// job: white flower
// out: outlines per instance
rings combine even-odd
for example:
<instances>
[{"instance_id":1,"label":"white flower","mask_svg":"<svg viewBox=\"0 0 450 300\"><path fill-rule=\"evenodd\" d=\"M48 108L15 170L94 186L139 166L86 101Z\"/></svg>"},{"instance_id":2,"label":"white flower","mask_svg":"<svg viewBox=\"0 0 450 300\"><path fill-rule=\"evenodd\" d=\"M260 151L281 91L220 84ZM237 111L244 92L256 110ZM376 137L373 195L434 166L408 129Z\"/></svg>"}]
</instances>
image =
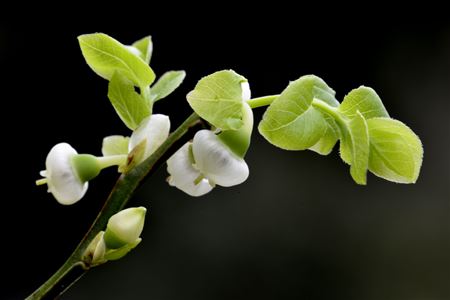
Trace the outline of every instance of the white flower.
<instances>
[{"instance_id":1,"label":"white flower","mask_svg":"<svg viewBox=\"0 0 450 300\"><path fill-rule=\"evenodd\" d=\"M129 151L131 151L138 145L146 139L146 144L145 151L143 156L142 161L149 157L167 138L169 134L170 130L170 122L169 117L161 114L154 114L144 119L139 126L133 133L129 141Z\"/></svg>"},{"instance_id":2,"label":"white flower","mask_svg":"<svg viewBox=\"0 0 450 300\"><path fill-rule=\"evenodd\" d=\"M211 191L215 184L227 187L239 184L243 182L248 178L249 172L248 166L243 159L238 157L225 145L220 140L212 131L206 130L200 130L196 134L192 143L187 143L181 148L167 161L168 167L167 169L170 175L169 184L176 187L192 196L201 196ZM192 144L192 153L190 153L190 148Z\"/></svg>"},{"instance_id":3,"label":"white flower","mask_svg":"<svg viewBox=\"0 0 450 300\"><path fill-rule=\"evenodd\" d=\"M192 143L189 142L179 149L167 162L167 169L170 175L168 182L172 186L174 186L192 196L200 196L205 194L212 190L213 187L210 183L208 179L202 177L201 173L193 166L194 162L192 159Z\"/></svg>"},{"instance_id":4,"label":"white flower","mask_svg":"<svg viewBox=\"0 0 450 300\"><path fill-rule=\"evenodd\" d=\"M56 200L60 203L66 205L72 204L80 200L86 192L88 187L88 182L83 182L79 179L75 169L73 168L71 160L73 156L77 154L76 150L66 143L59 143L51 149L46 159L46 170L41 172L40 175L47 178L40 180L44 183L47 183L48 187L48 192L52 193Z\"/></svg>"},{"instance_id":5,"label":"white flower","mask_svg":"<svg viewBox=\"0 0 450 300\"><path fill-rule=\"evenodd\" d=\"M237 185L243 182L248 178L249 172L248 166L243 159L238 157L224 144L220 140L212 131L206 130L199 130L194 137L192 149L196 168L206 175L209 180L219 185L227 187Z\"/></svg>"}]
</instances>

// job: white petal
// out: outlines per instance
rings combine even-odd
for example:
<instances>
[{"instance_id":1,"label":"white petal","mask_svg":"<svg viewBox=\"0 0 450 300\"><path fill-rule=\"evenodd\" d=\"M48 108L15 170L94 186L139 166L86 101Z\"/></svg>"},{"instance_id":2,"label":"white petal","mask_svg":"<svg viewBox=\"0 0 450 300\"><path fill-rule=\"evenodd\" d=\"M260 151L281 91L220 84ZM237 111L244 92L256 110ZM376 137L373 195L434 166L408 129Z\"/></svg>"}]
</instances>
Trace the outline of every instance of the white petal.
<instances>
[{"instance_id":1,"label":"white petal","mask_svg":"<svg viewBox=\"0 0 450 300\"><path fill-rule=\"evenodd\" d=\"M224 145L214 133L208 130L200 130L195 134L193 141L193 152L196 166L206 177L219 185L227 187L239 184L243 182L248 178L249 170L247 165L244 160L238 157L229 150L227 146Z\"/></svg>"},{"instance_id":2,"label":"white petal","mask_svg":"<svg viewBox=\"0 0 450 300\"><path fill-rule=\"evenodd\" d=\"M187 143L177 151L167 162L167 170L170 175L169 184L178 188L179 189L192 196L200 196L205 194L211 191L213 187L212 187L207 179L203 179L197 184L194 183L201 174L201 173L193 167L193 163L190 158L189 150L191 143Z\"/></svg>"},{"instance_id":3,"label":"white petal","mask_svg":"<svg viewBox=\"0 0 450 300\"><path fill-rule=\"evenodd\" d=\"M69 205L78 201L83 197L87 190L88 186L87 182L84 183L79 180L72 167L71 158L78 153L67 143L59 143L52 148L47 157L46 162L46 172L48 191L52 193L58 202L65 205Z\"/></svg>"},{"instance_id":4,"label":"white petal","mask_svg":"<svg viewBox=\"0 0 450 300\"><path fill-rule=\"evenodd\" d=\"M132 133L129 143L129 152L146 138L146 147L143 159L144 160L150 156L167 138L169 134L170 128L170 122L169 117L161 114L154 114L144 119L136 130Z\"/></svg>"},{"instance_id":5,"label":"white petal","mask_svg":"<svg viewBox=\"0 0 450 300\"><path fill-rule=\"evenodd\" d=\"M244 81L246 82L241 82L242 98L244 102L245 102L251 99L251 94L250 87L248 81Z\"/></svg>"}]
</instances>

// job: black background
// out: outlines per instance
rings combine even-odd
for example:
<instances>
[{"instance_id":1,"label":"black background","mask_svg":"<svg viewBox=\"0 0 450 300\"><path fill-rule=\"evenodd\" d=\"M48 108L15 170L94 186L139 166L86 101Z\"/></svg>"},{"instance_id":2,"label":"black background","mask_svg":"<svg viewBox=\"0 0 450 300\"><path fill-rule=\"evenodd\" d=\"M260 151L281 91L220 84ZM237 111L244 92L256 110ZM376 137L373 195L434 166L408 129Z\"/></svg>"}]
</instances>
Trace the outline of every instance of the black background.
<instances>
[{"instance_id":1,"label":"black background","mask_svg":"<svg viewBox=\"0 0 450 300\"><path fill-rule=\"evenodd\" d=\"M247 156L252 176L243 184L232 188L218 188L202 198L191 198L166 184L164 167L138 191L130 205L144 205L149 209L142 244L124 259L91 270L62 299L359 299L450 300L450 123L450 25L446 20L426 13L414 15L368 15L365 10L329 18L319 7L293 11L289 7L263 14L253 11L223 11L222 4L211 4L214 13L193 10L179 15L150 12L146 22L126 21L118 16L91 26L81 17L74 24L60 19L49 24L31 20L26 26L4 23L0 29L0 58L3 81L2 106L3 144L2 247L2 272L7 277L0 286L0 298L21 299L33 291L58 268L83 236L110 190L117 175L112 169L93 181L85 198L74 206L62 207L43 188L33 186L50 148L58 142L68 142L80 152L100 154L102 137L113 134L130 134L115 114L106 97L107 82L95 75L85 64L75 38L82 33L104 32L127 44L151 33L154 43L153 68L157 74L173 69L186 69L187 77L182 87L155 107L156 112L170 114L173 128L190 114L185 97L199 78L218 70L231 68L250 79L253 97L278 93L290 82L305 74L317 74L337 91L338 98L362 84L373 87L380 95L391 116L407 123L421 138L426 150L420 180L414 185L393 184L369 174L367 187L357 186L351 179L348 168L340 159L336 149L326 158L311 152L286 152L268 145L255 130L252 147ZM255 111L258 120L264 110Z\"/></svg>"}]
</instances>

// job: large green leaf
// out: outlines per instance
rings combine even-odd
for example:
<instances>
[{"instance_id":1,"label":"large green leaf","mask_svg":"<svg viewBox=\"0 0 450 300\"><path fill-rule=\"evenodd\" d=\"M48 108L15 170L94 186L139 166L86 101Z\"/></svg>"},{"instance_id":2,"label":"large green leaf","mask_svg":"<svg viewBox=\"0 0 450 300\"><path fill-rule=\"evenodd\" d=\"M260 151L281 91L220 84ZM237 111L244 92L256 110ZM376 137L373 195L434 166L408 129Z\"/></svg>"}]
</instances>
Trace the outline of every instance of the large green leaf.
<instances>
[{"instance_id":1,"label":"large green leaf","mask_svg":"<svg viewBox=\"0 0 450 300\"><path fill-rule=\"evenodd\" d=\"M371 118L378 117L389 117L388 113L385 108L381 100L377 94L373 89L369 87L362 86L358 88L353 90L345 96L343 101L339 107L339 110L345 115L350 118L354 118L358 110L366 120Z\"/></svg>"},{"instance_id":2,"label":"large green leaf","mask_svg":"<svg viewBox=\"0 0 450 300\"><path fill-rule=\"evenodd\" d=\"M151 102L155 102L159 100L168 96L180 86L184 79L186 75L185 71L170 71L163 74L158 80L151 88L150 95Z\"/></svg>"},{"instance_id":3,"label":"large green leaf","mask_svg":"<svg viewBox=\"0 0 450 300\"><path fill-rule=\"evenodd\" d=\"M116 40L105 34L100 33L90 34L78 36L79 43L84 57L87 63L95 73L104 78L110 80L115 72L120 72L137 86L143 88L151 84L155 80L155 75L150 67L139 57L132 53L122 44Z\"/></svg>"},{"instance_id":4,"label":"large green leaf","mask_svg":"<svg viewBox=\"0 0 450 300\"><path fill-rule=\"evenodd\" d=\"M324 81L318 77L313 75L307 75L291 83L269 107L266 111L258 127L259 131L270 143L281 148L289 150L303 150L312 147L317 144L328 130L328 124L321 112L310 106L314 98L331 101L334 97L334 91L326 85Z\"/></svg>"},{"instance_id":5,"label":"large green leaf","mask_svg":"<svg viewBox=\"0 0 450 300\"><path fill-rule=\"evenodd\" d=\"M110 80L108 90L108 97L119 116L126 126L132 130L137 128L142 120L151 114L151 109L147 100L145 99L135 91L132 83L120 73L115 73Z\"/></svg>"},{"instance_id":6,"label":"large green leaf","mask_svg":"<svg viewBox=\"0 0 450 300\"><path fill-rule=\"evenodd\" d=\"M401 183L415 183L419 175L423 156L423 150L421 142L417 135L407 126L399 121L387 118L373 118L366 121L369 129L370 145L369 170L378 176L391 181Z\"/></svg>"},{"instance_id":7,"label":"large green leaf","mask_svg":"<svg viewBox=\"0 0 450 300\"><path fill-rule=\"evenodd\" d=\"M150 62L153 51L153 45L152 41L151 36L147 36L133 43L132 46L139 50L142 56L141 57L148 65Z\"/></svg>"},{"instance_id":8,"label":"large green leaf","mask_svg":"<svg viewBox=\"0 0 450 300\"><path fill-rule=\"evenodd\" d=\"M216 127L225 130L234 130L239 129L242 125L243 103L241 83L247 81L244 77L231 70L223 70L204 77L198 82L194 90L187 95L187 100L194 111L201 117Z\"/></svg>"}]
</instances>

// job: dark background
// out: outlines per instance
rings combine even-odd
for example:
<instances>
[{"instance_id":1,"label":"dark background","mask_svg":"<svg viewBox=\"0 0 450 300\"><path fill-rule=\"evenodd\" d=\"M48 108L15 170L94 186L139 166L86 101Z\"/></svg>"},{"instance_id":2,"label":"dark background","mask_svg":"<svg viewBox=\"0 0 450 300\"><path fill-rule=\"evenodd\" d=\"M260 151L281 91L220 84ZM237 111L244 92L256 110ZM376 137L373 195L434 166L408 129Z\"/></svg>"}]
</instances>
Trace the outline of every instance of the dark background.
<instances>
[{"instance_id":1,"label":"dark background","mask_svg":"<svg viewBox=\"0 0 450 300\"><path fill-rule=\"evenodd\" d=\"M187 78L179 90L155 106L156 112L170 114L174 129L190 112L184 96L201 77L218 70L231 68L250 79L253 97L278 93L292 80L310 72L319 76L337 91L338 99L361 84L373 87L380 95L391 116L405 122L421 137L425 151L421 175L416 185L393 184L369 174L367 187L357 186L350 177L348 167L340 159L336 149L326 158L309 151L287 152L271 146L254 131L252 147L246 158L252 174L244 184L230 188L218 188L202 198L191 198L166 184L166 169L162 169L139 190L130 205L144 205L149 209L142 244L125 258L91 270L62 299L278 299L439 300L450 299L450 25L439 16L426 21L421 14L399 19L397 15L346 14L330 19L317 8L287 14L230 13L226 15L195 13L166 17L152 13L145 23L124 22L120 17L88 27L83 17L71 25L61 20L45 25L38 21L22 26L4 23L0 29L0 65L2 72L3 177L2 216L2 271L6 278L0 286L0 299L21 299L33 291L61 265L88 228L117 177L115 170L109 170L93 181L85 198L74 206L62 207L43 188L33 186L50 148L58 142L68 142L80 152L100 154L102 137L113 134L130 134L115 114L106 96L107 82L95 75L84 62L75 37L83 33L104 32L127 44L151 33L154 43L153 68L157 74L173 69L186 69ZM255 112L257 121L262 116L263 108ZM218 3L215 12L224 12Z\"/></svg>"}]
</instances>

